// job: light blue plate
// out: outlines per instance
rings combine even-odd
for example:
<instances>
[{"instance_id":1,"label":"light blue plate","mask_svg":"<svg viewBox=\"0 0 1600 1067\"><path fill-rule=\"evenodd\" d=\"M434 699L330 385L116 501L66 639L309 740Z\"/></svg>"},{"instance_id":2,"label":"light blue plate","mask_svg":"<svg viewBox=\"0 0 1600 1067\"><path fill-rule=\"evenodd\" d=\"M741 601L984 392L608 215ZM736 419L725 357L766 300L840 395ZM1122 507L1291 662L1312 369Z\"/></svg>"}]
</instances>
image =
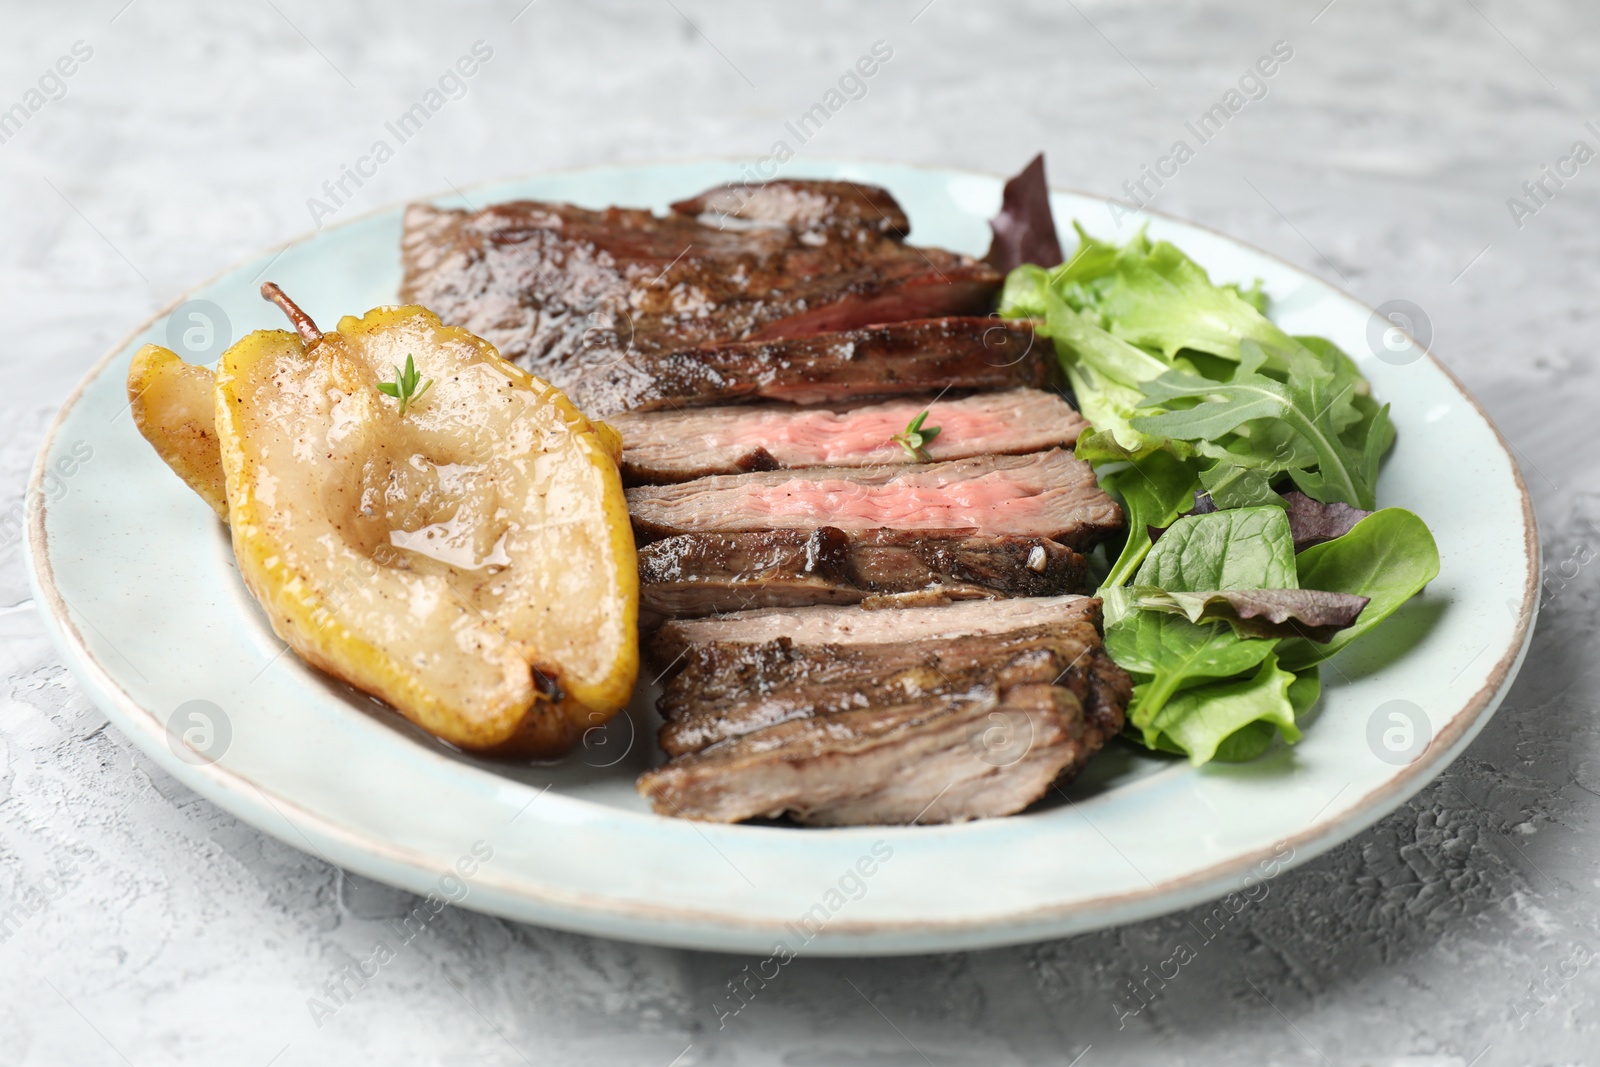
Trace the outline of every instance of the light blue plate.
<instances>
[{"instance_id":1,"label":"light blue plate","mask_svg":"<svg viewBox=\"0 0 1600 1067\"><path fill-rule=\"evenodd\" d=\"M981 947L1050 937L1137 920L1249 887L1354 835L1415 793L1463 750L1502 699L1527 648L1536 609L1538 547L1532 511L1517 469L1492 424L1447 372L1357 302L1283 262L1195 225L1151 216L1151 236L1173 240L1221 280L1263 279L1285 329L1328 336L1356 358L1392 411L1400 435L1380 486L1380 502L1416 510L1436 533L1443 562L1439 579L1384 627L1324 670L1327 697L1303 741L1249 764L1203 768L1109 749L1062 800L1022 816L955 826L821 830L697 824L654 816L633 790L634 775L656 758L647 698L559 765L506 768L459 755L288 655L239 581L225 533L204 504L169 473L134 428L123 387L130 355L153 340L205 363L247 330L285 325L256 289L270 277L325 325L397 299L399 208L323 230L221 275L136 332L103 359L69 399L46 439L29 492L31 578L56 642L87 692L146 753L191 788L264 831L354 872L506 917L607 936L682 946L767 953L891 954ZM982 254L1001 189L997 177L892 164L797 161L785 176L845 177L887 186L908 210L916 241ZM739 162L700 161L551 174L471 191L471 207L516 197L656 207L743 174ZM1093 233L1125 240L1099 199L1056 193L1057 219L1082 218Z\"/></svg>"}]
</instances>

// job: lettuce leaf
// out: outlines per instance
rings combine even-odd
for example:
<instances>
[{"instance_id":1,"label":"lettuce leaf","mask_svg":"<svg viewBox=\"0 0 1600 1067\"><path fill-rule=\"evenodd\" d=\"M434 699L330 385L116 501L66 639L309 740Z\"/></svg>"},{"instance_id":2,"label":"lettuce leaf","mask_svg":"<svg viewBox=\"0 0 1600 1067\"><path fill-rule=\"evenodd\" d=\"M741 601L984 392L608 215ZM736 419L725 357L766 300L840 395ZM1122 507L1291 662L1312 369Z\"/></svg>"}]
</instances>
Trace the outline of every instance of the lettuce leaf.
<instances>
[{"instance_id":1,"label":"lettuce leaf","mask_svg":"<svg viewBox=\"0 0 1600 1067\"><path fill-rule=\"evenodd\" d=\"M1122 500L1130 530L1102 586L1108 653L1136 678L1128 731L1146 746L1185 753L1196 762L1255 758L1280 734L1292 742L1321 691L1316 665L1371 630L1438 572L1437 550L1423 523L1408 513L1373 512L1381 460L1394 442L1394 427L1353 360L1325 338L1291 336L1269 319L1262 285L1218 284L1181 250L1142 231L1122 245L1096 239L1075 222L1078 249L1060 266L1021 265L1007 276L1000 313L1034 319L1054 347L1090 428L1077 440L1076 455L1096 465L1105 487ZM1192 503L1198 489L1217 510L1203 516ZM1332 639L1322 646L1285 632Z\"/></svg>"},{"instance_id":2,"label":"lettuce leaf","mask_svg":"<svg viewBox=\"0 0 1600 1067\"><path fill-rule=\"evenodd\" d=\"M1356 594L1307 589L1245 589L1192 592L1134 586L1130 591L1133 604L1138 608L1174 612L1193 622L1228 621L1239 636L1278 638L1301 637L1314 642L1327 643L1340 631L1354 624L1370 599Z\"/></svg>"},{"instance_id":3,"label":"lettuce leaf","mask_svg":"<svg viewBox=\"0 0 1600 1067\"><path fill-rule=\"evenodd\" d=\"M1285 641L1280 648L1280 656L1287 669L1301 670L1326 660L1380 624L1437 576L1440 562L1437 546L1425 523L1411 511L1389 507L1370 515L1341 537L1302 551L1297 558L1298 579L1302 587L1364 596L1371 599L1357 621L1323 646L1302 640Z\"/></svg>"}]
</instances>

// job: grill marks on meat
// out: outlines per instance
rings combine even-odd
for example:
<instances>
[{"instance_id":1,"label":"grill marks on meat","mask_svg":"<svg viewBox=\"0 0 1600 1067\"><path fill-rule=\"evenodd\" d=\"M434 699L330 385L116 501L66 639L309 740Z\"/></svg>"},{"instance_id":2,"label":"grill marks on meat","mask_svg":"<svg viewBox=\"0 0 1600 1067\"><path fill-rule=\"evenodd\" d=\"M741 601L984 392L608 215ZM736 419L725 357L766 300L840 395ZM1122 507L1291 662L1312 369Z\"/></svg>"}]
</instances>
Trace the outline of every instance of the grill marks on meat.
<instances>
[{"instance_id":1,"label":"grill marks on meat","mask_svg":"<svg viewBox=\"0 0 1600 1067\"><path fill-rule=\"evenodd\" d=\"M640 550L641 613L647 618L682 618L750 608L855 603L878 596L928 591L950 598L1005 596L1045 596L1082 591L1088 582L1083 555L1045 538L926 535L884 530L849 533L831 526L808 532L795 530L679 535L651 543Z\"/></svg>"},{"instance_id":2,"label":"grill marks on meat","mask_svg":"<svg viewBox=\"0 0 1600 1067\"><path fill-rule=\"evenodd\" d=\"M718 822L787 814L799 822L822 825L955 821L1014 813L1040 798L1053 782L1075 773L1121 726L1131 681L1105 654L1099 638L1099 601L1076 598L1070 623L927 640L801 645L785 635L763 643L723 642L686 646L661 701L663 747L677 759L641 777L639 787L659 811ZM864 616L950 610L856 611ZM925 616L909 628L930 625Z\"/></svg>"},{"instance_id":3,"label":"grill marks on meat","mask_svg":"<svg viewBox=\"0 0 1600 1067\"><path fill-rule=\"evenodd\" d=\"M818 466L857 467L906 460L905 451L891 439L922 411L928 411L927 425L941 427L942 432L925 446L933 460L953 460L988 454L1019 454L1073 445L1086 423L1065 399L1055 392L1020 388L932 402L922 397L831 408L768 403L681 411L627 412L608 417L607 421L623 436L622 473L627 484L669 484L712 475Z\"/></svg>"},{"instance_id":4,"label":"grill marks on meat","mask_svg":"<svg viewBox=\"0 0 1600 1067\"><path fill-rule=\"evenodd\" d=\"M1046 385L1052 374L1047 346L1037 344L1030 323L1002 323L982 317L946 317L900 322L804 336L711 345L693 349L637 353L628 358L594 361L569 383L569 395L585 412L604 417L623 411L653 411L757 400L778 400L800 404L840 403L866 398L937 392L949 388L972 390Z\"/></svg>"},{"instance_id":5,"label":"grill marks on meat","mask_svg":"<svg viewBox=\"0 0 1600 1067\"><path fill-rule=\"evenodd\" d=\"M985 535L1051 539L1074 549L1086 549L1121 526L1121 508L1098 487L1091 468L1066 451L1054 450L1019 456L986 456L948 462L853 469L824 468L709 477L676 485L628 489L627 496L637 535L643 542L683 533L706 532L728 533L767 530L812 530L826 524L851 533L880 529L929 532L971 531Z\"/></svg>"},{"instance_id":6,"label":"grill marks on meat","mask_svg":"<svg viewBox=\"0 0 1600 1067\"><path fill-rule=\"evenodd\" d=\"M666 215L626 208L587 209L567 204L517 201L470 212L413 203L406 212L402 237L402 299L429 307L447 322L484 336L506 355L565 390L587 369L709 345L841 331L876 323L986 312L1003 276L982 262L953 252L905 245L906 216L885 190L843 181L788 181L716 189L677 204Z\"/></svg>"}]
</instances>

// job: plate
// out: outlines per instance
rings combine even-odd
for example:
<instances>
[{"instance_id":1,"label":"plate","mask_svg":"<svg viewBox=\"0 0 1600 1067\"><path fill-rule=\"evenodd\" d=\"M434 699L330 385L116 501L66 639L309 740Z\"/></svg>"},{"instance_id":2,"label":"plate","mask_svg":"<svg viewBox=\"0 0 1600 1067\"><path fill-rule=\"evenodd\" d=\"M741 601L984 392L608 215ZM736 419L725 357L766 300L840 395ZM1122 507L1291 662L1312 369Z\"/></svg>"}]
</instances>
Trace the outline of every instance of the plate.
<instances>
[{"instance_id":1,"label":"plate","mask_svg":"<svg viewBox=\"0 0 1600 1067\"><path fill-rule=\"evenodd\" d=\"M1450 374L1393 322L1284 262L1196 225L1150 214L1114 220L1103 199L1056 191L1052 205L1061 224L1078 217L1096 235L1126 239L1138 222L1187 251L1220 281L1263 279L1277 320L1290 332L1326 335L1352 355L1392 409L1399 436L1379 486L1380 503L1416 510L1436 533L1443 563L1439 579L1376 632L1324 668L1326 696L1303 741L1247 764L1193 767L1112 747L1062 797L1020 816L958 825L807 830L768 825L704 825L652 815L631 783L656 758L647 696L559 764L512 767L474 759L434 742L382 707L306 667L277 640L239 580L225 533L204 504L168 472L134 429L123 385L132 351L151 340L205 363L247 330L284 325L256 288L270 277L324 324L398 298L400 207L331 226L223 273L141 327L94 367L52 425L28 488L30 576L50 631L80 683L116 726L181 782L257 828L339 866L444 902L529 922L622 939L774 956L914 953L996 946L1121 924L1218 898L1217 922L1262 893L1266 880L1354 835L1418 791L1466 747L1504 696L1527 648L1536 609L1538 546L1532 510L1517 468L1493 425ZM786 168L785 176L844 178L887 186L908 210L916 241L982 254L1002 183L995 176L894 164L808 160ZM739 161L692 161L547 174L438 198L439 204L474 206L517 197L656 207L752 172Z\"/></svg>"}]
</instances>

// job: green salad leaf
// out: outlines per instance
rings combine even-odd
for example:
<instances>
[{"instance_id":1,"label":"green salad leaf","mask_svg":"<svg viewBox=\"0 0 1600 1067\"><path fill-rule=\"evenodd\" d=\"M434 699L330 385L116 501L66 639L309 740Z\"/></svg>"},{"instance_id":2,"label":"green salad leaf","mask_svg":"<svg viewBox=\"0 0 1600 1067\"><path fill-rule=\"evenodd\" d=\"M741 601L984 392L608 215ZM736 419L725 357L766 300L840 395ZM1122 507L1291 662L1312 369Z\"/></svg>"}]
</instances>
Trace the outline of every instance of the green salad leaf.
<instances>
[{"instance_id":1,"label":"green salad leaf","mask_svg":"<svg viewBox=\"0 0 1600 1067\"><path fill-rule=\"evenodd\" d=\"M1063 364L1084 416L1095 428L1097 438L1110 438L1108 458L1135 458L1172 445L1162 439L1136 431L1129 422L1145 399L1142 385L1168 372L1169 368L1165 362L1119 339L1095 325L1071 307L1048 285L1041 298L1045 323L1039 330L1054 341L1058 351L1072 354Z\"/></svg>"},{"instance_id":2,"label":"green salad leaf","mask_svg":"<svg viewBox=\"0 0 1600 1067\"><path fill-rule=\"evenodd\" d=\"M1287 668L1301 670L1327 659L1383 622L1438 574L1440 562L1437 546L1425 523L1411 511L1390 507L1370 515L1341 537L1303 550L1297 558L1300 585L1306 588L1353 594L1371 598L1355 624L1321 646L1305 640L1285 641L1281 656Z\"/></svg>"},{"instance_id":3,"label":"green salad leaf","mask_svg":"<svg viewBox=\"0 0 1600 1067\"><path fill-rule=\"evenodd\" d=\"M1270 652L1253 675L1243 680L1218 682L1184 691L1172 698L1143 728L1144 739L1150 747L1187 755L1192 763L1199 766L1211 760L1240 761L1256 758L1266 749L1278 731L1290 742L1298 741L1301 735L1295 721L1295 705L1290 693L1297 680L1296 674L1281 669Z\"/></svg>"},{"instance_id":4,"label":"green salad leaf","mask_svg":"<svg viewBox=\"0 0 1600 1067\"><path fill-rule=\"evenodd\" d=\"M1106 264L1104 272L1082 289L1087 302L1114 335L1133 344L1165 354L1170 359L1186 348L1237 361L1241 342L1249 339L1272 349L1292 347L1292 340L1234 289L1213 285L1203 269L1169 242L1151 242L1141 233Z\"/></svg>"},{"instance_id":5,"label":"green salad leaf","mask_svg":"<svg viewBox=\"0 0 1600 1067\"><path fill-rule=\"evenodd\" d=\"M1122 590L1107 600L1117 604L1116 618L1106 626L1106 651L1125 669L1148 678L1137 683L1128 711L1129 723L1152 748L1160 736L1179 739L1195 735L1202 727L1185 728L1183 721L1207 702L1179 701L1179 711L1167 710L1190 687L1204 681L1229 678L1255 668L1274 653L1275 641L1239 636L1228 622L1195 622L1179 614L1144 608ZM1134 586L1184 592L1235 589L1293 588L1298 580L1287 514L1282 508L1262 507L1188 516L1175 521L1149 551L1134 578ZM1214 738L1203 757L1185 748L1198 763L1209 759L1226 734ZM1287 702L1272 711L1273 721L1293 713ZM1220 717L1212 723L1234 720Z\"/></svg>"},{"instance_id":6,"label":"green salad leaf","mask_svg":"<svg viewBox=\"0 0 1600 1067\"><path fill-rule=\"evenodd\" d=\"M1163 528L1171 526L1183 512L1191 508L1199 480L1191 467L1169 453L1155 452L1150 455L1101 478L1101 486L1122 500L1128 532L1127 541L1103 584L1108 587L1119 587L1127 583L1143 562L1152 545L1148 531L1150 527Z\"/></svg>"},{"instance_id":7,"label":"green salad leaf","mask_svg":"<svg viewBox=\"0 0 1600 1067\"><path fill-rule=\"evenodd\" d=\"M1300 637L1324 643L1354 624L1370 598L1353 594L1306 589L1244 589L1201 591L1180 591L1150 587L1133 587L1130 591L1134 607L1178 613L1192 622L1227 621L1240 636L1281 638Z\"/></svg>"},{"instance_id":8,"label":"green salad leaf","mask_svg":"<svg viewBox=\"0 0 1600 1067\"><path fill-rule=\"evenodd\" d=\"M1372 629L1438 573L1438 550L1421 519L1396 509L1378 511L1349 526L1359 512L1373 512L1380 464L1394 440L1394 427L1353 360L1326 338L1290 335L1267 317L1268 299L1260 284L1217 284L1179 248L1141 232L1123 245L1097 240L1075 222L1079 248L1059 267L1021 266L1010 273L1002 292L1001 315L1034 319L1039 333L1050 338L1088 426L1075 448L1123 505L1129 532L1101 587L1107 651L1136 681L1128 712L1129 734L1150 748L1186 754L1193 761L1254 759L1279 736L1292 743L1321 691L1317 665ZM1301 526L1303 551L1296 556L1291 514Z\"/></svg>"},{"instance_id":9,"label":"green salad leaf","mask_svg":"<svg viewBox=\"0 0 1600 1067\"><path fill-rule=\"evenodd\" d=\"M1182 517L1174 522L1150 551L1135 579L1137 585L1184 592L1237 589L1290 589L1299 586L1291 531L1286 510L1275 507L1252 507Z\"/></svg>"}]
</instances>

